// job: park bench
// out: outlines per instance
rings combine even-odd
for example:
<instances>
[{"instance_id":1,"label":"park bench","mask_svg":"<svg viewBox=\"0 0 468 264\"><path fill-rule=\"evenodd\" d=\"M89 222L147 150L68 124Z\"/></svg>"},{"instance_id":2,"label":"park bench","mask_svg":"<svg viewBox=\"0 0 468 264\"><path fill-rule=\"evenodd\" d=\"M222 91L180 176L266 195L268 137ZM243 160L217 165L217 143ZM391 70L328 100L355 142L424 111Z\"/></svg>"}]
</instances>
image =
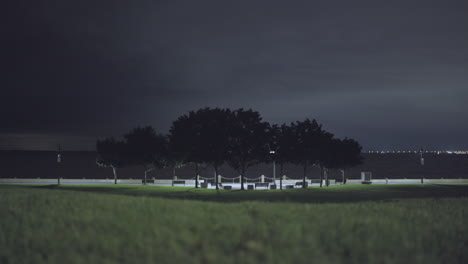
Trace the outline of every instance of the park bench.
<instances>
[{"instance_id":1,"label":"park bench","mask_svg":"<svg viewBox=\"0 0 468 264\"><path fill-rule=\"evenodd\" d=\"M269 183L255 183L255 189L258 187L264 187L268 189L269 185Z\"/></svg>"},{"instance_id":2,"label":"park bench","mask_svg":"<svg viewBox=\"0 0 468 264\"><path fill-rule=\"evenodd\" d=\"M216 187L216 183L214 182L209 182L211 186L212 186ZM222 183L220 182L218 183L219 187L223 187Z\"/></svg>"},{"instance_id":3,"label":"park bench","mask_svg":"<svg viewBox=\"0 0 468 264\"><path fill-rule=\"evenodd\" d=\"M313 184L320 184L321 180L319 179L311 179L310 183Z\"/></svg>"},{"instance_id":4,"label":"park bench","mask_svg":"<svg viewBox=\"0 0 468 264\"><path fill-rule=\"evenodd\" d=\"M179 184L183 184L185 187L186 181L184 180L174 180L173 183L174 185Z\"/></svg>"},{"instance_id":5,"label":"park bench","mask_svg":"<svg viewBox=\"0 0 468 264\"><path fill-rule=\"evenodd\" d=\"M293 189L294 187L294 185L286 185L286 187L285 185L286 189Z\"/></svg>"},{"instance_id":6,"label":"park bench","mask_svg":"<svg viewBox=\"0 0 468 264\"><path fill-rule=\"evenodd\" d=\"M146 183L153 183L154 185L155 181L154 179L148 179L147 178ZM145 182L145 181L143 178L142 181L143 185Z\"/></svg>"},{"instance_id":7,"label":"park bench","mask_svg":"<svg viewBox=\"0 0 468 264\"><path fill-rule=\"evenodd\" d=\"M224 190L231 190L232 188L232 186L230 185L226 185L225 187L224 185Z\"/></svg>"},{"instance_id":8,"label":"park bench","mask_svg":"<svg viewBox=\"0 0 468 264\"><path fill-rule=\"evenodd\" d=\"M298 186L299 187L303 187L303 183L304 182L300 181L295 183L295 187ZM305 186L307 189L308 185L308 182L305 182Z\"/></svg>"},{"instance_id":9,"label":"park bench","mask_svg":"<svg viewBox=\"0 0 468 264\"><path fill-rule=\"evenodd\" d=\"M338 183L346 184L347 179L345 177L344 182L342 178L336 178L335 180L335 184Z\"/></svg>"}]
</instances>

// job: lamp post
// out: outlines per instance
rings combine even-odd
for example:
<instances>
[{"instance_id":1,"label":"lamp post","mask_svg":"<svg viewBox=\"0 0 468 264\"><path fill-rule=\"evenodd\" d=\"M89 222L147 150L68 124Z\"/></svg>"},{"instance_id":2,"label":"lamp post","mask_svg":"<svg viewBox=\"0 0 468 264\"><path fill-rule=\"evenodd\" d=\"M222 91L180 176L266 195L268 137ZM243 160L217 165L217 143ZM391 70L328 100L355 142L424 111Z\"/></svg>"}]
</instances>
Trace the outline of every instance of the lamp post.
<instances>
[{"instance_id":1,"label":"lamp post","mask_svg":"<svg viewBox=\"0 0 468 264\"><path fill-rule=\"evenodd\" d=\"M421 148L420 152L420 156L421 168L423 168L424 164L423 152L423 148ZM424 176L422 172L421 177L421 184L425 183L424 182Z\"/></svg>"},{"instance_id":2,"label":"lamp post","mask_svg":"<svg viewBox=\"0 0 468 264\"><path fill-rule=\"evenodd\" d=\"M276 185L276 162L274 154L275 154L275 151L271 151L268 153L272 154L273 158L273 180L275 187Z\"/></svg>"},{"instance_id":3,"label":"lamp post","mask_svg":"<svg viewBox=\"0 0 468 264\"><path fill-rule=\"evenodd\" d=\"M58 185L60 185L60 177L59 168L60 168L59 166L62 160L61 148L60 144L58 148L57 159L57 175L58 173L57 177Z\"/></svg>"}]
</instances>

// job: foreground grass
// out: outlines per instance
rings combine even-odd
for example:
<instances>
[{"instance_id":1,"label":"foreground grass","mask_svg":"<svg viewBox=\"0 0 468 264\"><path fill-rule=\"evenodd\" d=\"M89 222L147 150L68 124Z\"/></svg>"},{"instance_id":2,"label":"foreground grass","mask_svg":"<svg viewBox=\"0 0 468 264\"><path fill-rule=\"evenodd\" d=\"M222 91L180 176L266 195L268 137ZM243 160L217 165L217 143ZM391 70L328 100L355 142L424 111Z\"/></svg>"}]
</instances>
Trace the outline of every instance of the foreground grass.
<instances>
[{"instance_id":1,"label":"foreground grass","mask_svg":"<svg viewBox=\"0 0 468 264\"><path fill-rule=\"evenodd\" d=\"M62 186L58 188L51 186L42 187L30 186L0 186L0 263L197 263L442 263L466 263L468 259L468 209L467 186L428 186L359 186L304 190L252 192L197 190L187 188L111 186Z\"/></svg>"},{"instance_id":2,"label":"foreground grass","mask_svg":"<svg viewBox=\"0 0 468 264\"><path fill-rule=\"evenodd\" d=\"M49 185L35 186L35 188L68 190L72 191L93 192L103 194L116 194L121 195L154 197L175 199L194 200L218 202L234 202L253 201L276 202L319 203L327 203L331 202L335 203L369 201L402 199L413 198L436 198L459 197L468 197L468 185L437 185L433 184L417 185L414 184L410 185L339 185L321 188L317 187L304 189L272 190L262 190L248 191L232 190L228 191L222 190L217 191L212 189L196 189L192 187L166 187L150 185L145 186L139 185L59 185Z\"/></svg>"}]
</instances>

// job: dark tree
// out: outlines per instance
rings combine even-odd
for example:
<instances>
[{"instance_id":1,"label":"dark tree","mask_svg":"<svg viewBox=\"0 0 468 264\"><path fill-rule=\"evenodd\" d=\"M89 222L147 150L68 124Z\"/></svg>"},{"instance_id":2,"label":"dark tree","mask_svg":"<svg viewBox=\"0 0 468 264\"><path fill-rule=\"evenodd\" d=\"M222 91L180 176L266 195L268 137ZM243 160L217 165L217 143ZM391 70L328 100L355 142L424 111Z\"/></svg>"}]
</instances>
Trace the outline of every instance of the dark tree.
<instances>
[{"instance_id":1,"label":"dark tree","mask_svg":"<svg viewBox=\"0 0 468 264\"><path fill-rule=\"evenodd\" d=\"M229 109L209 108L203 108L196 111L192 111L187 114L180 117L174 122L171 128L170 139L173 143L173 149L187 161L194 162L198 175L200 164L206 164L213 167L216 175L215 179L216 189L219 189L218 177L219 169L228 158L229 152L229 125L232 120L232 113ZM198 181L195 185L198 186Z\"/></svg>"},{"instance_id":2,"label":"dark tree","mask_svg":"<svg viewBox=\"0 0 468 264\"><path fill-rule=\"evenodd\" d=\"M219 189L219 182L218 177L219 173L219 169L229 158L229 146L230 124L232 121L232 112L228 109L221 109L217 108L213 109L205 108L197 111L196 113L202 125L200 133L204 147L201 154L205 163L211 165L215 172L215 179L216 189Z\"/></svg>"},{"instance_id":3,"label":"dark tree","mask_svg":"<svg viewBox=\"0 0 468 264\"><path fill-rule=\"evenodd\" d=\"M333 140L331 152L326 163L327 167L340 170L342 174L342 182L345 183L345 173L346 169L362 164L363 160L362 153L362 146L356 141L352 139L346 138L342 140L336 139Z\"/></svg>"},{"instance_id":4,"label":"dark tree","mask_svg":"<svg viewBox=\"0 0 468 264\"><path fill-rule=\"evenodd\" d=\"M176 174L176 169L179 168L183 167L186 162L186 159L183 153L179 152L175 149L173 145L173 141L170 140L170 137L168 137L168 146L167 151L164 158L164 167L167 167L172 169L172 186L174 186L174 182Z\"/></svg>"},{"instance_id":5,"label":"dark tree","mask_svg":"<svg viewBox=\"0 0 468 264\"><path fill-rule=\"evenodd\" d=\"M320 170L320 187L324 186L323 185L324 175L326 178L325 180L328 187L329 182L328 179L328 171L326 166L325 163L330 155L330 151L331 153L333 149L333 137L334 135L330 133L323 130L321 132L320 138L317 147L318 152L319 150L319 158L317 162L319 166Z\"/></svg>"},{"instance_id":6,"label":"dark tree","mask_svg":"<svg viewBox=\"0 0 468 264\"><path fill-rule=\"evenodd\" d=\"M125 142L116 140L112 138L106 138L102 140L97 140L96 145L97 155L96 162L98 166L104 167L108 167L112 168L114 177L114 183L117 184L117 168L121 168L125 165L126 157L126 147Z\"/></svg>"},{"instance_id":7,"label":"dark tree","mask_svg":"<svg viewBox=\"0 0 468 264\"><path fill-rule=\"evenodd\" d=\"M342 140L333 138L328 143L327 147L321 154L319 163L321 171L321 179L323 174L325 177L326 186L329 187L329 180L328 176L329 172L329 169L340 169L343 161L344 155L343 148Z\"/></svg>"},{"instance_id":8,"label":"dark tree","mask_svg":"<svg viewBox=\"0 0 468 264\"><path fill-rule=\"evenodd\" d=\"M135 128L125 135L124 136L127 146L127 154L128 162L135 165L142 166L144 170L144 179L143 184L147 184L147 173L156 168L161 168L165 165L165 161L167 150L167 141L165 136L158 134L150 125L142 128L140 127Z\"/></svg>"},{"instance_id":9,"label":"dark tree","mask_svg":"<svg viewBox=\"0 0 468 264\"><path fill-rule=\"evenodd\" d=\"M290 162L294 161L292 157L294 153L294 145L296 139L290 126L284 124L280 126L273 125L270 132L270 149L276 152L270 157L279 165L280 169L280 189L282 189L282 178L284 174L284 164Z\"/></svg>"},{"instance_id":10,"label":"dark tree","mask_svg":"<svg viewBox=\"0 0 468 264\"><path fill-rule=\"evenodd\" d=\"M249 110L239 109L232 112L232 120L229 125L229 158L228 162L231 167L240 173L241 179L241 190L244 190L244 179L246 171L250 167L267 160L270 149L269 142L270 126L267 122L263 122L259 113L250 109Z\"/></svg>"},{"instance_id":11,"label":"dark tree","mask_svg":"<svg viewBox=\"0 0 468 264\"><path fill-rule=\"evenodd\" d=\"M306 179L308 167L315 164L319 164L321 171L321 181L320 186L322 186L323 176L323 171L324 167L321 158L323 157L323 153L329 145L329 143L333 137L333 135L323 130L321 125L317 123L315 119L313 120L306 119L305 121L292 123L291 126L292 132L296 139L293 146L294 150L292 157L293 162L303 166L303 188L306 188Z\"/></svg>"},{"instance_id":12,"label":"dark tree","mask_svg":"<svg viewBox=\"0 0 468 264\"><path fill-rule=\"evenodd\" d=\"M203 158L202 154L205 148L202 135L203 123L202 125L201 114L197 114L198 112L191 111L187 114L181 116L173 122L170 129L169 138L170 153L183 163L193 163L195 166L195 188L199 187L198 177L204 165L205 160Z\"/></svg>"}]
</instances>

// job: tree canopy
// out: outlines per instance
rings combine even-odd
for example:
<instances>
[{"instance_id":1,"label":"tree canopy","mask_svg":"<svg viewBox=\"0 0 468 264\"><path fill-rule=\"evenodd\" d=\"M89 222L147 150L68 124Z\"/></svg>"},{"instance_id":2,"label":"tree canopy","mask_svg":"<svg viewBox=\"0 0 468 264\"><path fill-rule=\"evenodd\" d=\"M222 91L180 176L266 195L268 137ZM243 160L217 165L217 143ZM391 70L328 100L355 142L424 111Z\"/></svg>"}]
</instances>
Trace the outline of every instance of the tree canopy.
<instances>
[{"instance_id":1,"label":"tree canopy","mask_svg":"<svg viewBox=\"0 0 468 264\"><path fill-rule=\"evenodd\" d=\"M334 135L322 129L322 125L315 120L305 119L307 120L294 122L291 125L292 134L294 139L293 144L293 150L291 154L292 162L302 166L304 171L303 176L303 188L306 188L307 167L317 164L322 167L325 158L324 154L330 150L329 148Z\"/></svg>"},{"instance_id":2,"label":"tree canopy","mask_svg":"<svg viewBox=\"0 0 468 264\"><path fill-rule=\"evenodd\" d=\"M147 178L147 172L155 168L161 168L164 166L167 155L167 141L166 137L156 132L153 127L149 126L144 127L137 127L133 129L128 133L124 135L127 146L127 159L130 164L138 165L143 167L145 175L144 180L144 184L146 184Z\"/></svg>"},{"instance_id":3,"label":"tree canopy","mask_svg":"<svg viewBox=\"0 0 468 264\"><path fill-rule=\"evenodd\" d=\"M219 169L225 162L241 174L241 188L243 189L246 170L250 167L262 162L274 161L280 163L282 175L284 163L293 163L303 166L303 187L306 187L307 168L317 164L321 169L321 177L323 181L323 172L326 168L339 169L345 169L360 164L362 160L361 152L362 148L358 142L350 138L338 139L329 132L325 131L315 119L307 119L279 126L275 124L271 125L263 120L259 113L250 109L239 109L235 110L207 107L195 111L191 111L177 118L172 124L168 136L157 133L152 126L136 127L126 134L123 141L118 141L112 138L97 141L96 146L98 154L97 163L101 165L116 168L126 165L138 165L144 168L144 183L146 183L147 172L155 168L160 168L169 166L174 168L179 165L189 163L195 164L196 187L198 187L198 175L200 171L200 167L209 166L213 167L216 176L219 176ZM218 177L215 178L216 189L218 187Z\"/></svg>"},{"instance_id":4,"label":"tree canopy","mask_svg":"<svg viewBox=\"0 0 468 264\"><path fill-rule=\"evenodd\" d=\"M106 138L102 140L97 140L96 145L97 154L96 162L99 166L106 167L111 167L113 170L114 179L114 183L117 184L117 168L123 167L127 161L126 150L126 145L124 141L119 141L111 137L110 138Z\"/></svg>"},{"instance_id":5,"label":"tree canopy","mask_svg":"<svg viewBox=\"0 0 468 264\"><path fill-rule=\"evenodd\" d=\"M270 148L269 144L270 126L267 122L263 122L259 113L250 109L249 110L239 109L232 112L232 120L229 125L229 157L228 161L229 165L240 173L241 179L241 189L244 190L244 178L247 169L252 166L267 160Z\"/></svg>"}]
</instances>

